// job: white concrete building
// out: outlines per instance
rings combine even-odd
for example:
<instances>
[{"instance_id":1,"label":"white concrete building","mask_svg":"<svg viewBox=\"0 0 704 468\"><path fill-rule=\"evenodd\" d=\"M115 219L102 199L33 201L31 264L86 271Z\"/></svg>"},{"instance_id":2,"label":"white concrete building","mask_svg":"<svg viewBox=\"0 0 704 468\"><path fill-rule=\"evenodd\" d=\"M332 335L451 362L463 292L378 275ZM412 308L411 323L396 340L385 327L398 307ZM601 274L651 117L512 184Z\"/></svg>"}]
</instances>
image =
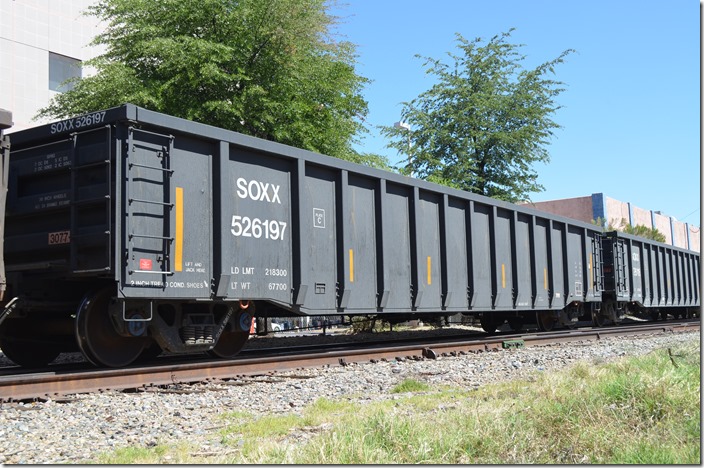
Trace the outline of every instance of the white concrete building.
<instances>
[{"instance_id":1,"label":"white concrete building","mask_svg":"<svg viewBox=\"0 0 704 468\"><path fill-rule=\"evenodd\" d=\"M93 38L104 29L96 18L81 14L96 0L0 0L0 108L12 111L14 124L8 133L44 123L33 119L39 109L46 106L54 95L61 91L61 82L72 76L87 76L88 71L81 66L82 62L101 53L103 48L88 46Z\"/></svg>"}]
</instances>

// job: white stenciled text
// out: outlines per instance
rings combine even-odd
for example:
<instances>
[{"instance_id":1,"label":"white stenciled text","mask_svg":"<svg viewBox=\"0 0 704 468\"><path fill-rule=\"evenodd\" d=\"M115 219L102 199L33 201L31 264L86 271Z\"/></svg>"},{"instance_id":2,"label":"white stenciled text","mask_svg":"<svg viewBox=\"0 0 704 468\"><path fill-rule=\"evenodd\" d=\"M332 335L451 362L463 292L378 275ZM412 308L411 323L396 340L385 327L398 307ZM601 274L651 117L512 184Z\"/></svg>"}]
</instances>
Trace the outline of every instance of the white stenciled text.
<instances>
[{"instance_id":1,"label":"white stenciled text","mask_svg":"<svg viewBox=\"0 0 704 468\"><path fill-rule=\"evenodd\" d=\"M76 130L85 127L102 123L104 120L106 112L102 111L84 115L70 119L51 124L50 129L51 134L73 130Z\"/></svg>"},{"instance_id":2,"label":"white stenciled text","mask_svg":"<svg viewBox=\"0 0 704 468\"><path fill-rule=\"evenodd\" d=\"M247 216L232 215L231 234L237 237L251 237L257 239L263 238L273 240L284 240L287 226L286 222L274 220L261 220L258 218L251 218Z\"/></svg>"},{"instance_id":3,"label":"white stenciled text","mask_svg":"<svg viewBox=\"0 0 704 468\"><path fill-rule=\"evenodd\" d=\"M281 204L281 200L279 195L280 185L270 184L270 183L253 180L248 181L241 177L236 180L237 189L236 193L238 197L244 199L248 198L257 201L263 201Z\"/></svg>"}]
</instances>

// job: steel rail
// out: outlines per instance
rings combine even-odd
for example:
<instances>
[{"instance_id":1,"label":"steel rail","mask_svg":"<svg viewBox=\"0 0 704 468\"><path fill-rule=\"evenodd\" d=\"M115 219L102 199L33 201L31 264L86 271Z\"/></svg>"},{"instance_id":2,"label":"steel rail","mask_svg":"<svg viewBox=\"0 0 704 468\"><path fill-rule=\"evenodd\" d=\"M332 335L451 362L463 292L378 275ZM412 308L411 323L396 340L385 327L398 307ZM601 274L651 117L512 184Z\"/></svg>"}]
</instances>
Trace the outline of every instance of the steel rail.
<instances>
[{"instance_id":1,"label":"steel rail","mask_svg":"<svg viewBox=\"0 0 704 468\"><path fill-rule=\"evenodd\" d=\"M420 340L414 343L389 346L377 344L359 349L344 349L344 345L337 345L335 350L308 351L301 354L281 354L249 358L237 358L232 360L202 361L186 363L107 369L60 370L0 377L0 401L10 401L57 398L72 394L143 388L147 387L217 381L252 375L258 375L304 368L339 365L383 360L413 358L429 358L460 353L494 351L517 346L533 346L559 342L599 340L604 337L645 334L658 334L700 330L700 322L678 322L674 322L622 327L580 329L526 335L516 334L457 340L442 342Z\"/></svg>"}]
</instances>

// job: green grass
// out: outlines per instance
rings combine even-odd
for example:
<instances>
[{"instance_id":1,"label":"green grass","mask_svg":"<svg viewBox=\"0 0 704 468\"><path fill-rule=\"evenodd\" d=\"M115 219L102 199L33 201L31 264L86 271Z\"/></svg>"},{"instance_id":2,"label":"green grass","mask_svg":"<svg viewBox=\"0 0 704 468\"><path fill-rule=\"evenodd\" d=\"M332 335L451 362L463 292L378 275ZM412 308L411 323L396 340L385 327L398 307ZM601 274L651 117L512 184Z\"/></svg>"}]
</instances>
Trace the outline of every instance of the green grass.
<instances>
[{"instance_id":1,"label":"green grass","mask_svg":"<svg viewBox=\"0 0 704 468\"><path fill-rule=\"evenodd\" d=\"M144 449L125 449L99 458L99 463L161 463L169 453L171 463L227 463L384 464L389 463L558 464L700 464L700 353L698 340L689 346L671 352L660 350L643 357L625 359L605 364L578 364L562 372L537 374L528 381L513 381L472 390L454 387L434 387L423 381L404 380L390 391L396 395L385 401L364 404L322 399L305 408L301 414L256 417L242 413L230 413L222 416L227 427L215 436L226 449L221 456L205 459L189 456L188 445Z\"/></svg>"},{"instance_id":2,"label":"green grass","mask_svg":"<svg viewBox=\"0 0 704 468\"><path fill-rule=\"evenodd\" d=\"M420 392L425 392L430 390L432 388L424 382L421 382L414 379L406 379L394 387L391 391L391 393L397 393Z\"/></svg>"}]
</instances>

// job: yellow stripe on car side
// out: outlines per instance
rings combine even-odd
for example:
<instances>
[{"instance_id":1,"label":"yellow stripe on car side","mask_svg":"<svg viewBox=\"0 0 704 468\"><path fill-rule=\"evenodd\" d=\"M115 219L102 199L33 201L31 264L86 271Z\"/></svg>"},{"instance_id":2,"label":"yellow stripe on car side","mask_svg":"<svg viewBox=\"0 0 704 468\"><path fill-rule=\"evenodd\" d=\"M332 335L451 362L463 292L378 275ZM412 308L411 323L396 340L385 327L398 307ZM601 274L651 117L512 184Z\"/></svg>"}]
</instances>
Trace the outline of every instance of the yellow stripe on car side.
<instances>
[{"instance_id":1,"label":"yellow stripe on car side","mask_svg":"<svg viewBox=\"0 0 704 468\"><path fill-rule=\"evenodd\" d=\"M427 259L427 284L429 285L433 284L432 283L431 267L432 263L431 256L428 256Z\"/></svg>"},{"instance_id":2,"label":"yellow stripe on car side","mask_svg":"<svg viewBox=\"0 0 704 468\"><path fill-rule=\"evenodd\" d=\"M544 289L547 290L548 288L548 279L547 268L544 268Z\"/></svg>"},{"instance_id":3,"label":"yellow stripe on car side","mask_svg":"<svg viewBox=\"0 0 704 468\"><path fill-rule=\"evenodd\" d=\"M183 269L183 187L176 187L175 192L175 238L174 268L176 272L181 272Z\"/></svg>"}]
</instances>

